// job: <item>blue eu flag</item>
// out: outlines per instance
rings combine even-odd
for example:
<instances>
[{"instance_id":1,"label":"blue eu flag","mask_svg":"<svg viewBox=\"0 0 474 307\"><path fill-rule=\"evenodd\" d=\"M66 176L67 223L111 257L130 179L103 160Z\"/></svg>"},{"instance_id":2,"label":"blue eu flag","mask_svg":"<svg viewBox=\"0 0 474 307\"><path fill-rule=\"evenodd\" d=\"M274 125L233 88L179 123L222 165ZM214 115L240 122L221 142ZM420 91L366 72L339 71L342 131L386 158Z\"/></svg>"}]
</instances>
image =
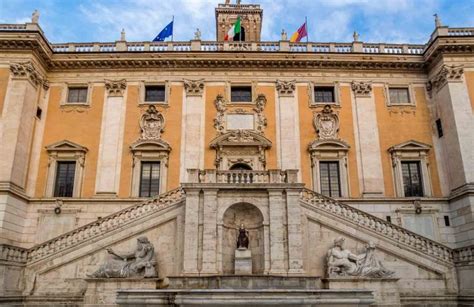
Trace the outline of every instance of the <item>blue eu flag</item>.
<instances>
[{"instance_id":1,"label":"blue eu flag","mask_svg":"<svg viewBox=\"0 0 474 307\"><path fill-rule=\"evenodd\" d=\"M153 40L154 41L163 41L168 37L173 35L173 21L171 21Z\"/></svg>"}]
</instances>

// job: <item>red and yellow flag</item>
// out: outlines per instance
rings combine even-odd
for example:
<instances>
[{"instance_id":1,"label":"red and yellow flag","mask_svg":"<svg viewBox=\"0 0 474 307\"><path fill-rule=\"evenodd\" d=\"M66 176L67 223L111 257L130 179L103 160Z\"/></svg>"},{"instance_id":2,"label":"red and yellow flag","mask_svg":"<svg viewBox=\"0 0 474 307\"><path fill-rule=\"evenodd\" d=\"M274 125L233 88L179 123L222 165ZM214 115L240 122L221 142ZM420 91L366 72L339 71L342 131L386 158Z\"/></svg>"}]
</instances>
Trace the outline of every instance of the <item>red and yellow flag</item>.
<instances>
[{"instance_id":1,"label":"red and yellow flag","mask_svg":"<svg viewBox=\"0 0 474 307\"><path fill-rule=\"evenodd\" d=\"M305 23L291 36L290 41L291 42L300 42L302 38L306 37L308 33L307 32L307 24L305 20Z\"/></svg>"}]
</instances>

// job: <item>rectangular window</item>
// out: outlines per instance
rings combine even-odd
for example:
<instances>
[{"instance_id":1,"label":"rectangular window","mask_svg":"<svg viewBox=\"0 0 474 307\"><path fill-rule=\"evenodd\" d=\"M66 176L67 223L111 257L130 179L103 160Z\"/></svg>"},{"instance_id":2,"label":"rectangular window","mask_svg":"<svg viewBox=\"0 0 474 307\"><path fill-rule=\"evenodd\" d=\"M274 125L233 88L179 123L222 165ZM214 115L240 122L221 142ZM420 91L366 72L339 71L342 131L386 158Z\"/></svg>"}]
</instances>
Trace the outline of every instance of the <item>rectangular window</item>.
<instances>
[{"instance_id":1,"label":"rectangular window","mask_svg":"<svg viewBox=\"0 0 474 307\"><path fill-rule=\"evenodd\" d=\"M390 223L392 222L391 217L392 216L386 216L386 220L389 224Z\"/></svg>"},{"instance_id":2,"label":"rectangular window","mask_svg":"<svg viewBox=\"0 0 474 307\"><path fill-rule=\"evenodd\" d=\"M54 193L54 197L72 197L73 195L74 184L76 161L57 161L56 177Z\"/></svg>"},{"instance_id":3,"label":"rectangular window","mask_svg":"<svg viewBox=\"0 0 474 307\"><path fill-rule=\"evenodd\" d=\"M140 190L139 197L151 197L159 194L160 178L160 162L141 162Z\"/></svg>"},{"instance_id":4,"label":"rectangular window","mask_svg":"<svg viewBox=\"0 0 474 307\"><path fill-rule=\"evenodd\" d=\"M339 170L339 162L331 162L325 161L319 163L320 175L321 190L321 194L331 197L341 197L340 173Z\"/></svg>"},{"instance_id":5,"label":"rectangular window","mask_svg":"<svg viewBox=\"0 0 474 307\"><path fill-rule=\"evenodd\" d=\"M148 85L150 86L145 86L145 102L165 102L165 86L163 85Z\"/></svg>"},{"instance_id":6,"label":"rectangular window","mask_svg":"<svg viewBox=\"0 0 474 307\"><path fill-rule=\"evenodd\" d=\"M411 104L409 92L409 88L389 88L389 92L390 104L393 105Z\"/></svg>"},{"instance_id":7,"label":"rectangular window","mask_svg":"<svg viewBox=\"0 0 474 307\"><path fill-rule=\"evenodd\" d=\"M423 189L420 165L420 161L412 161L408 162L406 161L401 163L402 169L404 192L405 197L414 197L419 196L419 197L423 196Z\"/></svg>"},{"instance_id":8,"label":"rectangular window","mask_svg":"<svg viewBox=\"0 0 474 307\"><path fill-rule=\"evenodd\" d=\"M450 226L450 221L449 216L446 216L445 214L444 218L445 226L448 227Z\"/></svg>"},{"instance_id":9,"label":"rectangular window","mask_svg":"<svg viewBox=\"0 0 474 307\"><path fill-rule=\"evenodd\" d=\"M86 87L72 87L68 88L68 93L67 102L70 103L85 103L87 102L87 98L88 88Z\"/></svg>"},{"instance_id":10,"label":"rectangular window","mask_svg":"<svg viewBox=\"0 0 474 307\"><path fill-rule=\"evenodd\" d=\"M441 119L437 119L436 122L436 126L439 139L440 138L443 136L443 131Z\"/></svg>"},{"instance_id":11,"label":"rectangular window","mask_svg":"<svg viewBox=\"0 0 474 307\"><path fill-rule=\"evenodd\" d=\"M251 102L252 100L252 87L250 86L232 86L231 89L231 102Z\"/></svg>"},{"instance_id":12,"label":"rectangular window","mask_svg":"<svg viewBox=\"0 0 474 307\"><path fill-rule=\"evenodd\" d=\"M314 89L314 99L316 103L335 103L335 90L333 86L315 86Z\"/></svg>"}]
</instances>

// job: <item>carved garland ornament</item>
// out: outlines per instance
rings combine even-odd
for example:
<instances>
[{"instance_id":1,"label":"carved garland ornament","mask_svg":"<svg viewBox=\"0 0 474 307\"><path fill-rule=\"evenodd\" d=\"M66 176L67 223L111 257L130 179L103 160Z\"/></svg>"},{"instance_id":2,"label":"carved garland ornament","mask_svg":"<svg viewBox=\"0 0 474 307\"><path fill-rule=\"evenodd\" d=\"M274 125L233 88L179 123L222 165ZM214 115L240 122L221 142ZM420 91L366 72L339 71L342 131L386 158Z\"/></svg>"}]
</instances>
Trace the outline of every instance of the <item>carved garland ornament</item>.
<instances>
[{"instance_id":1,"label":"carved garland ornament","mask_svg":"<svg viewBox=\"0 0 474 307\"><path fill-rule=\"evenodd\" d=\"M285 81L277 80L276 88L278 92L281 97L293 97L296 85L296 81L295 80L291 81Z\"/></svg>"},{"instance_id":2,"label":"carved garland ornament","mask_svg":"<svg viewBox=\"0 0 474 307\"><path fill-rule=\"evenodd\" d=\"M321 113L315 113L314 115L313 124L317 133L318 133L319 139L323 140L332 139L338 139L339 124L339 120L337 115L333 113L330 105L325 105Z\"/></svg>"},{"instance_id":3,"label":"carved garland ornament","mask_svg":"<svg viewBox=\"0 0 474 307\"><path fill-rule=\"evenodd\" d=\"M439 90L448 82L458 82L462 81L462 77L464 72L463 66L457 66L453 65L449 66L445 64L441 69L427 84L427 90L431 97L432 90L435 89Z\"/></svg>"},{"instance_id":4,"label":"carved garland ornament","mask_svg":"<svg viewBox=\"0 0 474 307\"><path fill-rule=\"evenodd\" d=\"M202 79L200 80L184 80L184 85L187 96L201 96L203 95L204 85L204 80Z\"/></svg>"},{"instance_id":5,"label":"carved garland ornament","mask_svg":"<svg viewBox=\"0 0 474 307\"><path fill-rule=\"evenodd\" d=\"M220 93L216 98L215 102L215 105L217 112L216 118L214 120L214 126L217 131L218 135L224 134L225 130L225 117L226 105L227 103L224 98Z\"/></svg>"},{"instance_id":6,"label":"carved garland ornament","mask_svg":"<svg viewBox=\"0 0 474 307\"><path fill-rule=\"evenodd\" d=\"M21 79L26 79L32 82L34 86L42 85L45 91L49 89L49 83L38 71L34 66L31 61L20 63L12 63L10 66L10 70L14 78Z\"/></svg>"},{"instance_id":7,"label":"carved garland ornament","mask_svg":"<svg viewBox=\"0 0 474 307\"><path fill-rule=\"evenodd\" d=\"M126 81L127 80L124 79L120 80L115 80L117 81L111 80L105 80L105 86L109 96L112 97L120 97L124 95L124 92L126 88Z\"/></svg>"},{"instance_id":8,"label":"carved garland ornament","mask_svg":"<svg viewBox=\"0 0 474 307\"><path fill-rule=\"evenodd\" d=\"M354 81L351 83L351 87L356 97L357 96L368 96L371 94L372 90L372 84L368 82L358 82Z\"/></svg>"},{"instance_id":9,"label":"carved garland ornament","mask_svg":"<svg viewBox=\"0 0 474 307\"><path fill-rule=\"evenodd\" d=\"M156 109L154 105L150 105L146 111L142 116L140 120L141 136L140 140L161 140L161 134L164 130L165 120L162 114Z\"/></svg>"},{"instance_id":10,"label":"carved garland ornament","mask_svg":"<svg viewBox=\"0 0 474 307\"><path fill-rule=\"evenodd\" d=\"M264 130L267 125L267 120L264 114L263 113L265 106L267 102L265 95L261 94L260 93L257 97L254 110L257 114L257 116L256 129L258 133L263 134Z\"/></svg>"}]
</instances>

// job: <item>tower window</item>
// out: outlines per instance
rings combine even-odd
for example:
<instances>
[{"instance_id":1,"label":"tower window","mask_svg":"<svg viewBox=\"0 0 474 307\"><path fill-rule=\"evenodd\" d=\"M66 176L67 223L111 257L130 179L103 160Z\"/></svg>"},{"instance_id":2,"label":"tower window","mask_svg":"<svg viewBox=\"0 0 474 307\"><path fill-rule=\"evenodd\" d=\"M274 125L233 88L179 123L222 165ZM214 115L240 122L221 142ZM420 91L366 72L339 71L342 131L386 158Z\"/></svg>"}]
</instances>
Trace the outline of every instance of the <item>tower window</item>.
<instances>
[{"instance_id":1,"label":"tower window","mask_svg":"<svg viewBox=\"0 0 474 307\"><path fill-rule=\"evenodd\" d=\"M160 180L160 162L141 162L140 190L139 195L141 197L151 197L159 194Z\"/></svg>"},{"instance_id":2,"label":"tower window","mask_svg":"<svg viewBox=\"0 0 474 307\"><path fill-rule=\"evenodd\" d=\"M450 226L450 221L449 216L445 215L444 218L445 226L448 227Z\"/></svg>"},{"instance_id":3,"label":"tower window","mask_svg":"<svg viewBox=\"0 0 474 307\"><path fill-rule=\"evenodd\" d=\"M72 197L74 188L75 169L76 163L75 161L62 161L58 162L57 161L56 177L54 193L54 197Z\"/></svg>"},{"instance_id":4,"label":"tower window","mask_svg":"<svg viewBox=\"0 0 474 307\"><path fill-rule=\"evenodd\" d=\"M331 197L341 197L341 186L340 181L339 162L335 161L323 161L319 162L320 172L321 194Z\"/></svg>"},{"instance_id":5,"label":"tower window","mask_svg":"<svg viewBox=\"0 0 474 307\"><path fill-rule=\"evenodd\" d=\"M420 165L419 161L404 161L401 163L402 169L403 183L404 189L404 193L405 197L410 197L423 196L423 189L421 173Z\"/></svg>"},{"instance_id":6,"label":"tower window","mask_svg":"<svg viewBox=\"0 0 474 307\"><path fill-rule=\"evenodd\" d=\"M335 103L335 91L333 86L315 86L314 89L314 98L316 103Z\"/></svg>"},{"instance_id":7,"label":"tower window","mask_svg":"<svg viewBox=\"0 0 474 307\"><path fill-rule=\"evenodd\" d=\"M231 89L231 102L251 102L252 100L252 87L250 86L232 86Z\"/></svg>"}]
</instances>

